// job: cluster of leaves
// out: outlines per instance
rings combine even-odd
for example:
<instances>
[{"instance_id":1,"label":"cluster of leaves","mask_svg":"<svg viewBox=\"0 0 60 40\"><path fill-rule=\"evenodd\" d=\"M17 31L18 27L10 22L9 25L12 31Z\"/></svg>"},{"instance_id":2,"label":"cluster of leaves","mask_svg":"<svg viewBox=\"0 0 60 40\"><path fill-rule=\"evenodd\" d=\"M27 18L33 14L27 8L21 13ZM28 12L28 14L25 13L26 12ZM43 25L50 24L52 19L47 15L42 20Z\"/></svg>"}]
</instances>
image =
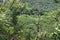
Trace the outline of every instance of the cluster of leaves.
<instances>
[{"instance_id":1,"label":"cluster of leaves","mask_svg":"<svg viewBox=\"0 0 60 40\"><path fill-rule=\"evenodd\" d=\"M4 39L4 40L14 40L17 39L20 40L21 38L25 36L25 32L27 32L27 35L29 33L29 29L30 27L27 26L31 25L32 28L34 25L33 23L31 24L31 22L35 22L36 21L36 18L33 19L32 17L29 16L25 17L25 19L24 19L24 16L22 16L22 14L31 15L34 14L35 10L32 9L33 9L28 7L28 4L27 3L22 3L20 2L19 4L16 0L10 0L3 5L2 7L2 3L0 8L0 36L2 38L1 40ZM29 19L25 20L26 18L29 18ZM31 22L29 23L29 20L31 20ZM26 27L23 26L25 25ZM19 21L21 21L20 23ZM27 22L27 24L25 24ZM22 29L25 28L25 29ZM32 29L35 30L35 29ZM27 24L29 24L27 25ZM24 30L26 30L24 31ZM23 36L21 37L21 36ZM8 5L9 5L9 6ZM21 16L21 17L20 17ZM25 21L24 20L25 20ZM26 21L26 22L25 21ZM28 21L28 22L27 21ZM24 24L24 25L23 25ZM17 37L18 36L18 37ZM15 38L16 37L16 38Z\"/></svg>"},{"instance_id":2,"label":"cluster of leaves","mask_svg":"<svg viewBox=\"0 0 60 40\"><path fill-rule=\"evenodd\" d=\"M60 10L52 11L54 12L44 13L44 15L40 15L42 16L38 15L37 16L37 12L38 14L41 14L39 13L38 12L37 9L35 10L27 6L29 5L26 3L19 2L21 3L17 2L19 1L13 0L11 0L9 1L4 5L0 7L0 40L59 40L60 36L59 38L60 34L60 27L59 29L60 25L60 20L59 22L60 18L60 12L59 14ZM9 6L8 7L8 5L9 5Z\"/></svg>"}]
</instances>

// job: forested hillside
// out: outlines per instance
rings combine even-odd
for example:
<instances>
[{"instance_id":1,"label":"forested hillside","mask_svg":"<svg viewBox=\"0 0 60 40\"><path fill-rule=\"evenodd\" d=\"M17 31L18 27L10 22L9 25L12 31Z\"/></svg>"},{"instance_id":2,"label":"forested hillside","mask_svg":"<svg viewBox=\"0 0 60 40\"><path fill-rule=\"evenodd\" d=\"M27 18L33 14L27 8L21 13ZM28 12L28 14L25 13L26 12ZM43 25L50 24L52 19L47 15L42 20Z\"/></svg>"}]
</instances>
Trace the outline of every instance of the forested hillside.
<instances>
[{"instance_id":1,"label":"forested hillside","mask_svg":"<svg viewBox=\"0 0 60 40\"><path fill-rule=\"evenodd\" d=\"M58 0L57 1L59 2L57 3L53 0L21 0L24 2L28 2L30 4L28 5L35 9L36 7L39 11L40 10L45 12L54 10L60 7L60 1Z\"/></svg>"},{"instance_id":2,"label":"forested hillside","mask_svg":"<svg viewBox=\"0 0 60 40\"><path fill-rule=\"evenodd\" d=\"M60 4L59 6L60 2L59 0L0 0L0 40L60 40Z\"/></svg>"}]
</instances>

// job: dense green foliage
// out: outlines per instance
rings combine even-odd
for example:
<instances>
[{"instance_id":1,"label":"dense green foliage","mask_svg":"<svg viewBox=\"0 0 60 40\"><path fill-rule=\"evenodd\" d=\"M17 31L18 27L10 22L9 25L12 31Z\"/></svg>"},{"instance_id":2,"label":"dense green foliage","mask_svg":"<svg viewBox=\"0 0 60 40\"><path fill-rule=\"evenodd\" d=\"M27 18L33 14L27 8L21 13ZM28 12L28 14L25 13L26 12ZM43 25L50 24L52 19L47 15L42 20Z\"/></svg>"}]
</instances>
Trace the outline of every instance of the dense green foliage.
<instances>
[{"instance_id":1,"label":"dense green foliage","mask_svg":"<svg viewBox=\"0 0 60 40\"><path fill-rule=\"evenodd\" d=\"M30 7L34 8L35 9L36 8L40 11L46 12L50 11L55 10L55 9L60 7L60 0L23 0L21 1L26 2L27 1Z\"/></svg>"},{"instance_id":2,"label":"dense green foliage","mask_svg":"<svg viewBox=\"0 0 60 40\"><path fill-rule=\"evenodd\" d=\"M47 12L41 12L37 9L32 9L34 8L29 7L27 2L25 3L22 2L18 0L19 1L15 0L8 0L10 1L7 0L7 1L3 6L1 2L0 7L0 40L60 40L60 8L53 11Z\"/></svg>"}]
</instances>

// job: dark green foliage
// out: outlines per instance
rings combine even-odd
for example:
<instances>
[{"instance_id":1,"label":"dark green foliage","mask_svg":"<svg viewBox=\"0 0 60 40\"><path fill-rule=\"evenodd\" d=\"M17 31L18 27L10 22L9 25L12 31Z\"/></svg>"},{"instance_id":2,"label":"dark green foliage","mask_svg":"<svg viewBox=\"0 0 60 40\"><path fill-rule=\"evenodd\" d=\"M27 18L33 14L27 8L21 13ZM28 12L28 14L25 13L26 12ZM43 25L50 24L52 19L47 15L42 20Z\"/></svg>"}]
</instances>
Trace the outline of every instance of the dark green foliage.
<instances>
[{"instance_id":1,"label":"dark green foliage","mask_svg":"<svg viewBox=\"0 0 60 40\"><path fill-rule=\"evenodd\" d=\"M55 3L59 3L59 1L58 0L54 0Z\"/></svg>"},{"instance_id":2,"label":"dark green foliage","mask_svg":"<svg viewBox=\"0 0 60 40\"><path fill-rule=\"evenodd\" d=\"M20 2L17 0L11 0L7 1L3 6L1 3L0 10L0 40L60 40L60 8L50 12L46 12L46 14L44 11L40 11L43 9L39 10L37 9L38 7L35 9L29 7L27 2L25 3Z\"/></svg>"}]
</instances>

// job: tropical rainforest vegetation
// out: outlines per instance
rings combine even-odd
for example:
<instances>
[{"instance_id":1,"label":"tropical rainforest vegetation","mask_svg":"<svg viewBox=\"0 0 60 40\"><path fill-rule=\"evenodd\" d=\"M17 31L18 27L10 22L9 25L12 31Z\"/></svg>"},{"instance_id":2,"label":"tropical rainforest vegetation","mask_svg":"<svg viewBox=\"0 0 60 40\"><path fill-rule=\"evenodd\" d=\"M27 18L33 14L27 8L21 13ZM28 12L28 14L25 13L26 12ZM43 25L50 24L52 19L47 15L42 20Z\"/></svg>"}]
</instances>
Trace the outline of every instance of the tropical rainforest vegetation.
<instances>
[{"instance_id":1,"label":"tropical rainforest vegetation","mask_svg":"<svg viewBox=\"0 0 60 40\"><path fill-rule=\"evenodd\" d=\"M29 1L24 0L0 0L0 40L60 40L60 6L59 8L60 1L58 0L53 0L53 4L52 1L46 0L47 1L42 3L44 4L44 3L48 2L48 6L49 6L48 8L45 3L45 6L44 8L43 5L40 7L41 4L37 5L38 4L34 5L33 6L34 3L31 4L31 2L35 1L34 0L30 0L32 1L28 0ZM54 5L55 6L51 7L50 6ZM36 2L38 1L40 0L36 0ZM41 3L40 1L39 3Z\"/></svg>"}]
</instances>

